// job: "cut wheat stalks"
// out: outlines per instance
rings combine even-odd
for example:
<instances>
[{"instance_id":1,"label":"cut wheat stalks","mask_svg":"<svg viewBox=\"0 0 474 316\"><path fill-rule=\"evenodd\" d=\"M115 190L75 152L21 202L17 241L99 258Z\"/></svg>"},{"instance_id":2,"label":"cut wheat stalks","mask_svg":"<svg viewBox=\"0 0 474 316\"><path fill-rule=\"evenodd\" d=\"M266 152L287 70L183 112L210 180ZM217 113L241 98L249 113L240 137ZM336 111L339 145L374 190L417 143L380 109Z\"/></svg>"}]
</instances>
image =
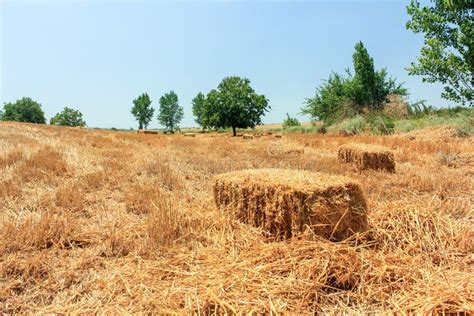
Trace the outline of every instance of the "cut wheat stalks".
<instances>
[{"instance_id":1,"label":"cut wheat stalks","mask_svg":"<svg viewBox=\"0 0 474 316\"><path fill-rule=\"evenodd\" d=\"M343 145L338 148L338 160L344 163L350 163L354 165L358 171L370 169L377 170L384 170L390 172L395 172L395 161L393 152L386 148L378 145L358 144L350 143L352 144Z\"/></svg>"},{"instance_id":2,"label":"cut wheat stalks","mask_svg":"<svg viewBox=\"0 0 474 316\"><path fill-rule=\"evenodd\" d=\"M362 192L357 184L344 177L295 170L275 169L252 169L227 173L215 177L214 188L214 198L218 207L230 209L243 222L261 228L267 233L279 240L287 239L309 230L315 234L331 240L339 241L347 238L358 232L364 232L367 227L367 208L365 199Z\"/></svg>"}]
</instances>

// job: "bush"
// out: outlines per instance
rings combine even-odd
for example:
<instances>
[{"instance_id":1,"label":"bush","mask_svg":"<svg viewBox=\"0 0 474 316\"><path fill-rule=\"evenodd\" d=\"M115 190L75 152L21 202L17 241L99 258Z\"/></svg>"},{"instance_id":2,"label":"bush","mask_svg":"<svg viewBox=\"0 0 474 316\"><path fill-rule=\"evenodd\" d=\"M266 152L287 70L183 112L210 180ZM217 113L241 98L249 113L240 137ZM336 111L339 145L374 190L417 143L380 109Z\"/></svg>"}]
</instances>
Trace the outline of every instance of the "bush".
<instances>
[{"instance_id":1,"label":"bush","mask_svg":"<svg viewBox=\"0 0 474 316\"><path fill-rule=\"evenodd\" d=\"M366 127L367 123L366 119L363 116L359 115L354 116L354 117L346 119L341 122L337 124L335 124L329 127L329 132L334 133L340 133L340 132L351 135L355 135L360 133L364 131Z\"/></svg>"},{"instance_id":2,"label":"bush","mask_svg":"<svg viewBox=\"0 0 474 316\"><path fill-rule=\"evenodd\" d=\"M353 134L353 135L361 133L365 128L367 122L366 121L364 117L360 115L358 115L354 117L346 120L342 122L342 126L344 131L349 134Z\"/></svg>"},{"instance_id":3,"label":"bush","mask_svg":"<svg viewBox=\"0 0 474 316\"><path fill-rule=\"evenodd\" d=\"M394 131L395 124L393 119L383 113L379 113L373 112L367 118L370 128L371 132L378 135L383 135L392 134Z\"/></svg>"},{"instance_id":4,"label":"bush","mask_svg":"<svg viewBox=\"0 0 474 316\"><path fill-rule=\"evenodd\" d=\"M300 122L295 118L294 117L290 117L288 113L287 114L286 113L287 117L284 121L283 124L283 128L299 126L301 126Z\"/></svg>"}]
</instances>

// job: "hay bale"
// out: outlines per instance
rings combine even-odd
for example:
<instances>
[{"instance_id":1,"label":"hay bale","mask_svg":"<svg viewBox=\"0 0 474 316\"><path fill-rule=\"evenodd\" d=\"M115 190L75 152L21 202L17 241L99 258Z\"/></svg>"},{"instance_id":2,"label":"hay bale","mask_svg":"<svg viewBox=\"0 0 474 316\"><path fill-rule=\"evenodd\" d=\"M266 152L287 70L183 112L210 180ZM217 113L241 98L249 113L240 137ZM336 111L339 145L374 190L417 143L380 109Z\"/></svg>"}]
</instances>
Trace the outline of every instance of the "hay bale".
<instances>
[{"instance_id":1,"label":"hay bale","mask_svg":"<svg viewBox=\"0 0 474 316\"><path fill-rule=\"evenodd\" d=\"M282 137L282 134L276 134L275 133L274 138L279 139L283 138Z\"/></svg>"},{"instance_id":2,"label":"hay bale","mask_svg":"<svg viewBox=\"0 0 474 316\"><path fill-rule=\"evenodd\" d=\"M255 137L253 135L249 134L244 134L243 137L243 139L252 139Z\"/></svg>"},{"instance_id":3,"label":"hay bale","mask_svg":"<svg viewBox=\"0 0 474 316\"><path fill-rule=\"evenodd\" d=\"M187 132L185 134L184 132L184 137L194 137L197 135L195 133Z\"/></svg>"},{"instance_id":4,"label":"hay bale","mask_svg":"<svg viewBox=\"0 0 474 316\"><path fill-rule=\"evenodd\" d=\"M139 129L138 131L139 135L140 133L147 134L158 134L158 131L152 130Z\"/></svg>"},{"instance_id":5,"label":"hay bale","mask_svg":"<svg viewBox=\"0 0 474 316\"><path fill-rule=\"evenodd\" d=\"M384 170L390 172L395 172L395 161L393 152L386 148L378 145L360 144L353 143L340 146L338 149L338 158L340 162L354 164L358 171L370 169L377 170Z\"/></svg>"},{"instance_id":6,"label":"hay bale","mask_svg":"<svg viewBox=\"0 0 474 316\"><path fill-rule=\"evenodd\" d=\"M290 238L310 229L315 234L331 240L340 241L356 233L367 229L367 205L362 192L357 184L344 177L298 170L274 169L250 169L222 174L215 177L213 190L215 202L218 207L232 210L236 217L243 222L263 229L278 240Z\"/></svg>"}]
</instances>

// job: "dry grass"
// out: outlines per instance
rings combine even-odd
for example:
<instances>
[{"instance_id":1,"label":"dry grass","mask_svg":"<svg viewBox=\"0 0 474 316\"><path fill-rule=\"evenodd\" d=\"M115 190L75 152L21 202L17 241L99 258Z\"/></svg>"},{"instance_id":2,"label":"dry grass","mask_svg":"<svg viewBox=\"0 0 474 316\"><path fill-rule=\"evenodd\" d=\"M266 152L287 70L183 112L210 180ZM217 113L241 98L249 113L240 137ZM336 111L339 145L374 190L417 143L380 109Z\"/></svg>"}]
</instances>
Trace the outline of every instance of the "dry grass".
<instances>
[{"instance_id":1,"label":"dry grass","mask_svg":"<svg viewBox=\"0 0 474 316\"><path fill-rule=\"evenodd\" d=\"M26 162L17 169L18 176L24 181L28 181L48 179L55 177L64 177L68 172L67 165L63 158L61 153L48 146L42 148L31 156Z\"/></svg>"},{"instance_id":2,"label":"dry grass","mask_svg":"<svg viewBox=\"0 0 474 316\"><path fill-rule=\"evenodd\" d=\"M267 136L250 141L219 134L200 134L195 138L178 135L150 135L1 122L0 127L0 272L0 313L111 313L219 314L228 313L343 314L394 313L401 314L474 313L473 273L474 263L474 199L473 138L430 139L419 132L415 137L366 135L349 137L324 135L288 134L281 141ZM295 174L303 170L322 173L357 182L366 199L368 230L357 238L336 242L306 233L281 241L266 238L259 229L244 223L216 207L212 195L213 177L218 174L256 168L290 169ZM373 172L356 173L349 165L338 163L337 148L351 143L381 145L392 151L397 163L397 173ZM300 150L297 154L285 154L285 148ZM278 150L268 150L278 142Z\"/></svg>"}]
</instances>

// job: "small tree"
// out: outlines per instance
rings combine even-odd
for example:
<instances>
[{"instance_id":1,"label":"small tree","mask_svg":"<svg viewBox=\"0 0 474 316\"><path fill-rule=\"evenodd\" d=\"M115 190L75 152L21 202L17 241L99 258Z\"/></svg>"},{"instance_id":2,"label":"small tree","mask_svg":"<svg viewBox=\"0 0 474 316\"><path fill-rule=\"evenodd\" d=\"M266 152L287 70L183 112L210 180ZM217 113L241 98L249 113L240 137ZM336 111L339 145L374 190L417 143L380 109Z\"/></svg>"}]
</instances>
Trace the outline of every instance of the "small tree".
<instances>
[{"instance_id":1,"label":"small tree","mask_svg":"<svg viewBox=\"0 0 474 316\"><path fill-rule=\"evenodd\" d=\"M350 73L347 78L342 75L332 72L327 80L324 80L320 86L316 88L315 97L306 99L305 105L302 109L302 113L309 115L312 119L325 121L328 125L336 120L344 104L349 101L348 88L352 80Z\"/></svg>"},{"instance_id":2,"label":"small tree","mask_svg":"<svg viewBox=\"0 0 474 316\"><path fill-rule=\"evenodd\" d=\"M151 105L152 101L146 92L140 95L140 96L133 100L133 106L131 112L139 123L139 129L147 128L149 124L153 117L154 109Z\"/></svg>"},{"instance_id":3,"label":"small tree","mask_svg":"<svg viewBox=\"0 0 474 316\"><path fill-rule=\"evenodd\" d=\"M464 0L453 1L439 0L433 0L433 6L421 7L419 1L413 0L407 7L407 11L411 18L407 23L406 27L416 33L425 33L424 47L422 47L418 63L412 63L408 70L410 75L422 75L424 82L440 82L445 86L442 95L445 99L451 100L474 106L474 8L472 1Z\"/></svg>"},{"instance_id":4,"label":"small tree","mask_svg":"<svg viewBox=\"0 0 474 316\"><path fill-rule=\"evenodd\" d=\"M301 125L297 118L293 117L290 117L288 113L286 113L287 117L284 121L283 124L283 128L291 127L296 126L301 126Z\"/></svg>"},{"instance_id":5,"label":"small tree","mask_svg":"<svg viewBox=\"0 0 474 316\"><path fill-rule=\"evenodd\" d=\"M62 112L58 113L52 118L51 117L50 124L53 125L57 125L74 127L77 126L86 126L86 122L83 119L83 115L80 111L67 107L65 107Z\"/></svg>"},{"instance_id":6,"label":"small tree","mask_svg":"<svg viewBox=\"0 0 474 316\"><path fill-rule=\"evenodd\" d=\"M183 108L179 106L178 101L178 97L174 91L170 91L169 93L166 93L161 97L159 102L160 104L158 119L161 125L165 126L168 131L172 133L178 128L179 128L179 124L184 116L184 112Z\"/></svg>"},{"instance_id":7,"label":"small tree","mask_svg":"<svg viewBox=\"0 0 474 316\"><path fill-rule=\"evenodd\" d=\"M206 103L206 98L204 94L200 92L199 92L196 97L192 99L192 111L195 118L195 122L204 129L208 126L206 126L206 121L204 116Z\"/></svg>"},{"instance_id":8,"label":"small tree","mask_svg":"<svg viewBox=\"0 0 474 316\"><path fill-rule=\"evenodd\" d=\"M212 90L208 93L205 104L204 117L207 126L217 128L224 128L231 127L233 131L233 136L236 136L236 128L243 128L254 127L261 123L261 119L264 114L270 107L267 100L264 95L259 95L250 87L250 79L234 76L224 78L216 90Z\"/></svg>"},{"instance_id":9,"label":"small tree","mask_svg":"<svg viewBox=\"0 0 474 316\"><path fill-rule=\"evenodd\" d=\"M26 122L44 124L46 123L46 119L40 103L35 101L30 98L25 97L13 103L5 103L1 117L2 121L11 121Z\"/></svg>"},{"instance_id":10,"label":"small tree","mask_svg":"<svg viewBox=\"0 0 474 316\"><path fill-rule=\"evenodd\" d=\"M354 81L356 85L357 89L355 95L355 103L360 106L369 106L370 108L374 107L375 103L375 74L373 58L369 55L367 50L362 42L358 42L355 46L355 51L353 55L353 63L355 72Z\"/></svg>"}]
</instances>

